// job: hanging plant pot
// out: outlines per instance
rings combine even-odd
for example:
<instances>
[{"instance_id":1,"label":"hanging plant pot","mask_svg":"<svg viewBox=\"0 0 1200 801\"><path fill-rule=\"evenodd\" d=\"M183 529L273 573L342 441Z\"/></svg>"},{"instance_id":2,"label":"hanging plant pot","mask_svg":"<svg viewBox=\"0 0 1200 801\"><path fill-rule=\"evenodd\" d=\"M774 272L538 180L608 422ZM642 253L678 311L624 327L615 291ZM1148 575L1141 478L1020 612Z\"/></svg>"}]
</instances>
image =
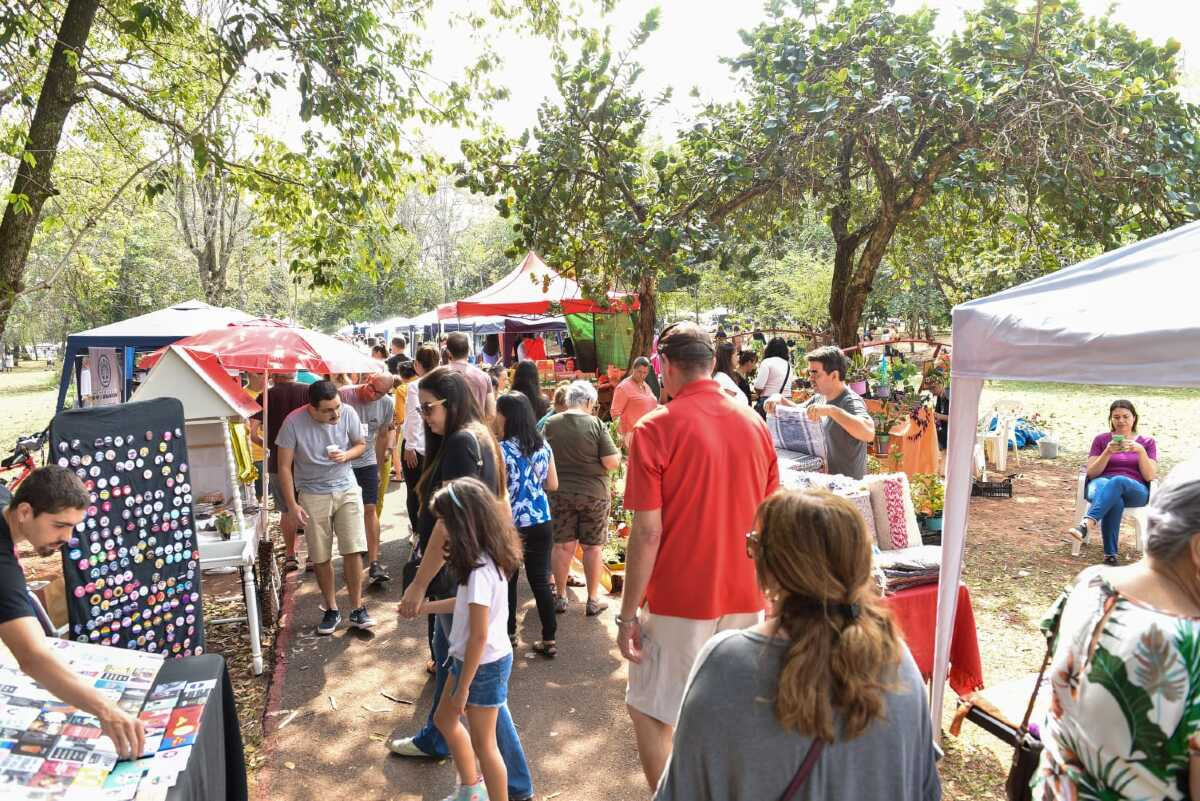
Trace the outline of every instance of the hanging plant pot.
<instances>
[{"instance_id":1,"label":"hanging plant pot","mask_svg":"<svg viewBox=\"0 0 1200 801\"><path fill-rule=\"evenodd\" d=\"M866 394L867 390L867 382L863 380L849 382L849 386L852 391L861 396Z\"/></svg>"}]
</instances>

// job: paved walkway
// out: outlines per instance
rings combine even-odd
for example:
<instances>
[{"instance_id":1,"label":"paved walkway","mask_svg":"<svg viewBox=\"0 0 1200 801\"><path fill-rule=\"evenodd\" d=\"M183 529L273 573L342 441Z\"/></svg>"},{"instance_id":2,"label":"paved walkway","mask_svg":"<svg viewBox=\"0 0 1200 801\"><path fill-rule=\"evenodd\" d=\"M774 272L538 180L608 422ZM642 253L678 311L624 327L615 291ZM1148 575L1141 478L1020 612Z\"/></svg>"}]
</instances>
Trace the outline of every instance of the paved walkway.
<instances>
[{"instance_id":1,"label":"paved walkway","mask_svg":"<svg viewBox=\"0 0 1200 801\"><path fill-rule=\"evenodd\" d=\"M399 572L409 550L403 485L393 485L385 505L382 557L394 578L384 590L369 592L367 604L380 624L370 633L342 628L329 638L314 635L321 601L314 574L292 574L297 585L280 632L282 653L267 714L267 760L255 783L257 801L278 801L351 798L355 801L439 801L452 791L455 779L452 763L399 758L388 753L385 741L394 734L413 734L421 727L432 704L432 680L423 669L428 655L425 620L398 622L395 609L401 595ZM586 618L579 602L560 618L557 659L536 658L525 644L541 637L529 587L522 574L520 591L523 607L518 627L522 645L518 646L510 687L510 706L531 765L538 799L570 801L643 801L650 797L639 767L632 731L623 703L627 668L615 646L615 605L598 618ZM343 616L348 614L338 558L335 563Z\"/></svg>"}]
</instances>

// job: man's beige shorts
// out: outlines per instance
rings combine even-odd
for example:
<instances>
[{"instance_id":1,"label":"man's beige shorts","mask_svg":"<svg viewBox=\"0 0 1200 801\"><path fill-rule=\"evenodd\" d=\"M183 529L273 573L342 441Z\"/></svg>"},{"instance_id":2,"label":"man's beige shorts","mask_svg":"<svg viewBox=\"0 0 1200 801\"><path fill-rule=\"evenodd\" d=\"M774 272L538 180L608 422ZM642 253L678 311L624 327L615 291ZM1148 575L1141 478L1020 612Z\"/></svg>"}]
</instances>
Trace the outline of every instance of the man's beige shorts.
<instances>
[{"instance_id":1,"label":"man's beige shorts","mask_svg":"<svg viewBox=\"0 0 1200 801\"><path fill-rule=\"evenodd\" d=\"M686 685L696 657L707 641L719 631L747 628L762 622L762 613L732 614L716 619L699 620L651 614L643 608L641 625L643 658L640 663L629 663L626 703L638 711L671 726L676 726Z\"/></svg>"},{"instance_id":2,"label":"man's beige shorts","mask_svg":"<svg viewBox=\"0 0 1200 801\"><path fill-rule=\"evenodd\" d=\"M309 516L309 521L304 528L308 551L308 557L315 565L331 561L333 539L336 534L339 552L343 556L367 551L367 546L361 488L357 486L349 490L327 494L298 493L297 501Z\"/></svg>"}]
</instances>

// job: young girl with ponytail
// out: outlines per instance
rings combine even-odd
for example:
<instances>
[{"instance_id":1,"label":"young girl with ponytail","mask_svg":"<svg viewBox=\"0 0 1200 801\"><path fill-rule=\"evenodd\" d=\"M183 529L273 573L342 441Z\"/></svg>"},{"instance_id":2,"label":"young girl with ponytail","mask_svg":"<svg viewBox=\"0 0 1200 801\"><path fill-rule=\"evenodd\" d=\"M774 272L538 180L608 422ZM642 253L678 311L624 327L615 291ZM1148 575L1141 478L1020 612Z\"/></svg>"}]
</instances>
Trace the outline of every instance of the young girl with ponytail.
<instances>
[{"instance_id":1,"label":"young girl with ponytail","mask_svg":"<svg viewBox=\"0 0 1200 801\"><path fill-rule=\"evenodd\" d=\"M935 801L941 797L931 722L922 678L873 582L871 540L854 505L823 490L776 491L759 507L755 530L747 535L747 556L755 561L759 584L769 603L769 619L755 628L717 633L698 656L684 697L672 755L657 790L655 801L702 801L711 797L705 788L720 788L723 801L744 801L852 798L861 801Z\"/></svg>"}]
</instances>

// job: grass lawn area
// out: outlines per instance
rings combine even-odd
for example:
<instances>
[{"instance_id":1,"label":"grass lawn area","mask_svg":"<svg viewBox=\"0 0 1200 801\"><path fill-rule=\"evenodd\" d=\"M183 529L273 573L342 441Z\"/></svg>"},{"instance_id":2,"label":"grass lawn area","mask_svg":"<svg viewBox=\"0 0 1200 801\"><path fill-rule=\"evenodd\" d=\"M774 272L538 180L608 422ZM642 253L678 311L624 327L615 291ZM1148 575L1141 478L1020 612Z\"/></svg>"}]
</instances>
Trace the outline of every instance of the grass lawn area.
<instances>
[{"instance_id":1,"label":"grass lawn area","mask_svg":"<svg viewBox=\"0 0 1200 801\"><path fill-rule=\"evenodd\" d=\"M8 455L19 436L38 432L48 426L53 416L59 376L59 370L43 366L20 368L0 374L0 406L3 410L0 420L0 456Z\"/></svg>"}]
</instances>

